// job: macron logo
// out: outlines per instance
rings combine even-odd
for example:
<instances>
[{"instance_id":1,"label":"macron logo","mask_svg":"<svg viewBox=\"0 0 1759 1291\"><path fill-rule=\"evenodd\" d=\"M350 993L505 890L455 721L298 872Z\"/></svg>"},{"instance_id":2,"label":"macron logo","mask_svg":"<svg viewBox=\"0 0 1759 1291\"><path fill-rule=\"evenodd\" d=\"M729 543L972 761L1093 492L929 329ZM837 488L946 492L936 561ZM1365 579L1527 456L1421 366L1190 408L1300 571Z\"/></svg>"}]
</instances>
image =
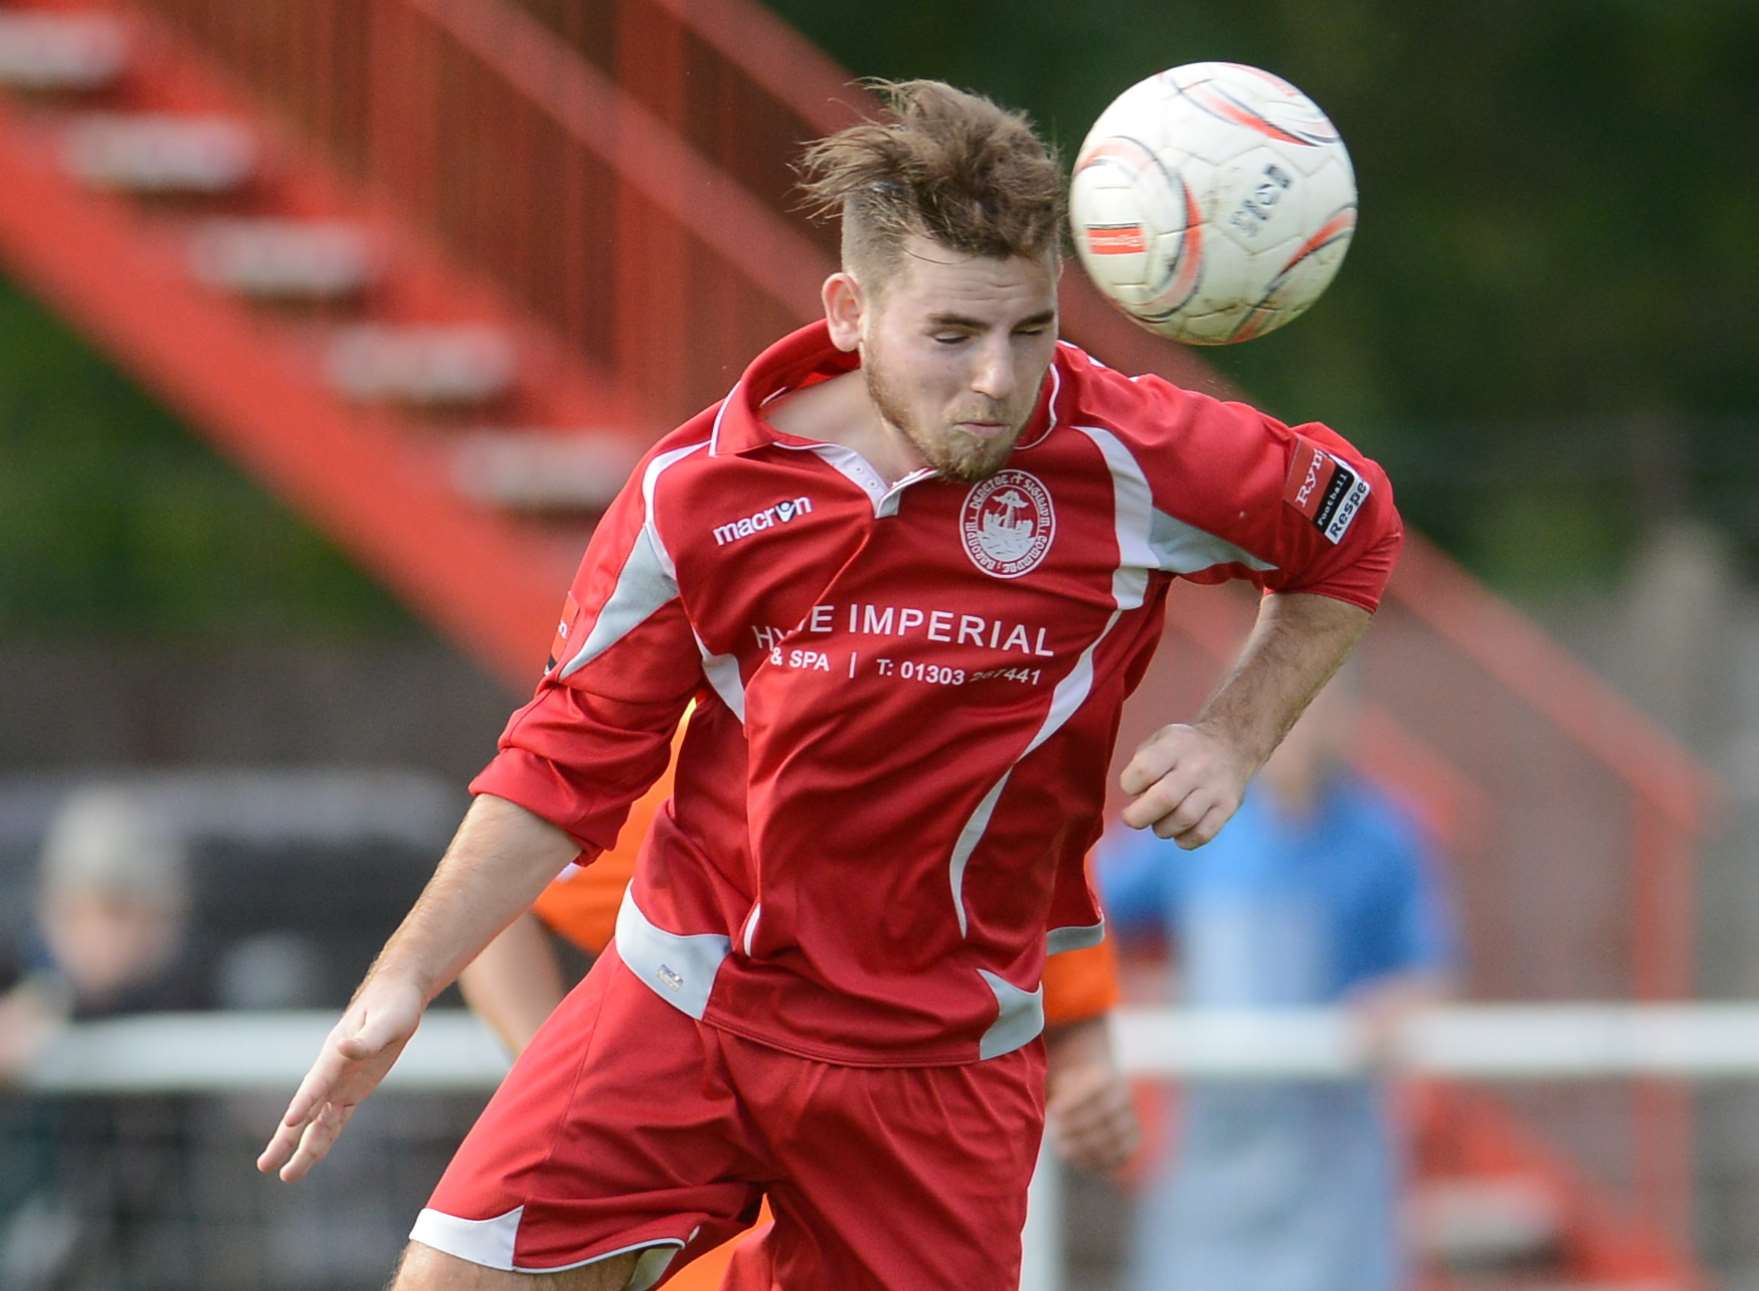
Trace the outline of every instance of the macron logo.
<instances>
[{"instance_id":1,"label":"macron logo","mask_svg":"<svg viewBox=\"0 0 1759 1291\"><path fill-rule=\"evenodd\" d=\"M811 498L802 496L774 504L752 515L715 527L712 532L717 545L724 545L787 522L812 511Z\"/></svg>"}]
</instances>

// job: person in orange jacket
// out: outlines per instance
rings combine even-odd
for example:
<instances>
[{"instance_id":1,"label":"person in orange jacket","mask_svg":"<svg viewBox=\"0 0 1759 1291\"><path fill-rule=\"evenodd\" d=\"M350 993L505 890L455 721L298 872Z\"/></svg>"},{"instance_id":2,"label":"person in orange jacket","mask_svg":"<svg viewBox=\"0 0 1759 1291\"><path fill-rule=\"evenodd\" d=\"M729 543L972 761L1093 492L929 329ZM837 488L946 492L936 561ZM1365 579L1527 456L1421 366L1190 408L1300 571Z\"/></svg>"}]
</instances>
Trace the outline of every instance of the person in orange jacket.
<instances>
[{"instance_id":1,"label":"person in orange jacket","mask_svg":"<svg viewBox=\"0 0 1759 1291\"><path fill-rule=\"evenodd\" d=\"M516 1057L569 989L556 937L595 957L611 940L619 907L652 820L672 794L671 768L632 807L615 846L586 867L568 866L542 893L533 907L496 938L461 975L459 984L466 1001ZM1059 1153L1072 1164L1101 1172L1116 1169L1136 1149L1139 1133L1126 1082L1105 1039L1106 1020L1119 995L1111 942L1049 956L1043 974L1046 1021L1048 1130ZM715 1291L740 1237L684 1268L665 1283L677 1291ZM768 1221L767 1202L758 1224Z\"/></svg>"}]
</instances>

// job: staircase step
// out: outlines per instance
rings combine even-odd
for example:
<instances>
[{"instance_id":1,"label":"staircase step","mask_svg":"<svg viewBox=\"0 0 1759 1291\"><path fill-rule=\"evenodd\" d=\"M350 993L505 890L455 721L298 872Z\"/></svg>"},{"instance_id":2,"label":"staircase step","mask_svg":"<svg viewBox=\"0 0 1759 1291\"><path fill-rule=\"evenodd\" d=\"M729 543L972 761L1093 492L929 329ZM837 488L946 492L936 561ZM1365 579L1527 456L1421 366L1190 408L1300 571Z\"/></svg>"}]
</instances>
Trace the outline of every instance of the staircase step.
<instances>
[{"instance_id":1,"label":"staircase step","mask_svg":"<svg viewBox=\"0 0 1759 1291\"><path fill-rule=\"evenodd\" d=\"M392 325L364 324L343 329L332 342L325 362L329 378L336 388L354 400L404 403L428 407L467 407L487 404L510 392L518 369L514 344L500 329L480 325Z\"/></svg>"},{"instance_id":2,"label":"staircase step","mask_svg":"<svg viewBox=\"0 0 1759 1291\"><path fill-rule=\"evenodd\" d=\"M357 297L375 279L377 266L369 238L356 226L347 222L265 218L210 220L200 226L191 240L191 263L197 277L207 285L262 300L333 301Z\"/></svg>"},{"instance_id":3,"label":"staircase step","mask_svg":"<svg viewBox=\"0 0 1759 1291\"><path fill-rule=\"evenodd\" d=\"M219 194L235 191L249 181L257 168L258 150L252 130L231 117L157 113L91 113L76 118L65 129L62 157L71 172L90 185L143 193Z\"/></svg>"},{"instance_id":4,"label":"staircase step","mask_svg":"<svg viewBox=\"0 0 1759 1291\"><path fill-rule=\"evenodd\" d=\"M33 91L86 91L100 89L114 82L126 62L127 42L120 22L97 15L0 14L0 86Z\"/></svg>"},{"instance_id":5,"label":"staircase step","mask_svg":"<svg viewBox=\"0 0 1759 1291\"><path fill-rule=\"evenodd\" d=\"M1555 1198L1539 1182L1520 1176L1425 1180L1411 1201L1411 1223L1416 1244L1425 1255L1447 1270L1543 1268L1557 1261L1561 1249L1564 1225Z\"/></svg>"},{"instance_id":6,"label":"staircase step","mask_svg":"<svg viewBox=\"0 0 1759 1291\"><path fill-rule=\"evenodd\" d=\"M531 513L574 513L603 511L627 480L640 455L634 445L602 432L515 429L474 431L463 439L453 457L453 477L460 492L475 501L513 511Z\"/></svg>"}]
</instances>

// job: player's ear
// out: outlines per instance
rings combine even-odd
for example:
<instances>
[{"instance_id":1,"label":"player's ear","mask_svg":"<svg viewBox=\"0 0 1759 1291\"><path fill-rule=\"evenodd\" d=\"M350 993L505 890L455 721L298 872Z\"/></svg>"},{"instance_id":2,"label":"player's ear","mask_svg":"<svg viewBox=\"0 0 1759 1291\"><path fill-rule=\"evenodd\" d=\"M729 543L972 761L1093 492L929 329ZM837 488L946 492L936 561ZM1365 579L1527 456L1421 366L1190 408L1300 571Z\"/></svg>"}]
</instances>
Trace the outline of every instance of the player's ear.
<instances>
[{"instance_id":1,"label":"player's ear","mask_svg":"<svg viewBox=\"0 0 1759 1291\"><path fill-rule=\"evenodd\" d=\"M820 291L831 342L841 351L854 352L860 343L862 319L866 303L861 286L854 276L846 272L837 272L826 279Z\"/></svg>"}]
</instances>

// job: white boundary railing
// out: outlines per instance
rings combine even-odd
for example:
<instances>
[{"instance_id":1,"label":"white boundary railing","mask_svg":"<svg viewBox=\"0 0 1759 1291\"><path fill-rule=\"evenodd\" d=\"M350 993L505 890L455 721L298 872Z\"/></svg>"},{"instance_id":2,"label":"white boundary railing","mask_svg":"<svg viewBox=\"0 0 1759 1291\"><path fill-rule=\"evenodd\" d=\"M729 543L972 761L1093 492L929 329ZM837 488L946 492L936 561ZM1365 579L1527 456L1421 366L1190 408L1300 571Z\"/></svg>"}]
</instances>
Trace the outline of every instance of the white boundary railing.
<instances>
[{"instance_id":1,"label":"white boundary railing","mask_svg":"<svg viewBox=\"0 0 1759 1291\"><path fill-rule=\"evenodd\" d=\"M1667 1076L1692 1081L1759 1078L1759 1003L1678 1005L1468 1005L1436 1009L1411 1023L1395 1043L1393 1058L1402 1072L1481 1080L1568 1081ZM335 1012L153 1014L75 1026L60 1036L23 1077L24 1088L55 1093L215 1092L292 1089L317 1053ZM1359 1037L1339 1014L1325 1010L1248 1013L1125 1009L1116 1014L1115 1031L1121 1063L1136 1075L1262 1079L1346 1077L1368 1066ZM386 1088L438 1091L483 1089L500 1080L507 1063L487 1030L463 1010L433 1010L387 1079Z\"/></svg>"},{"instance_id":2,"label":"white boundary railing","mask_svg":"<svg viewBox=\"0 0 1759 1291\"><path fill-rule=\"evenodd\" d=\"M1489 1081L1572 1081L1651 1077L1698 1081L1759 1079L1759 1003L1681 1005L1470 1005L1439 1008L1416 1019L1398 1036L1389 1059L1401 1072ZM23 1089L49 1094L223 1093L253 1090L291 1094L336 1018L328 1012L163 1014L84 1024L65 1031L23 1076ZM1121 1010L1114 1022L1119 1054L1125 1069L1139 1075L1228 1077L1236 1080L1344 1078L1370 1066L1361 1038L1343 1015L1325 1010L1255 1013ZM471 1015L458 1010L432 1011L386 1081L386 1088L430 1092L485 1090L499 1081L508 1064L491 1036ZM1022 1291L1059 1291L1063 1284L1060 1168L1047 1156L1034 1183Z\"/></svg>"}]
</instances>

